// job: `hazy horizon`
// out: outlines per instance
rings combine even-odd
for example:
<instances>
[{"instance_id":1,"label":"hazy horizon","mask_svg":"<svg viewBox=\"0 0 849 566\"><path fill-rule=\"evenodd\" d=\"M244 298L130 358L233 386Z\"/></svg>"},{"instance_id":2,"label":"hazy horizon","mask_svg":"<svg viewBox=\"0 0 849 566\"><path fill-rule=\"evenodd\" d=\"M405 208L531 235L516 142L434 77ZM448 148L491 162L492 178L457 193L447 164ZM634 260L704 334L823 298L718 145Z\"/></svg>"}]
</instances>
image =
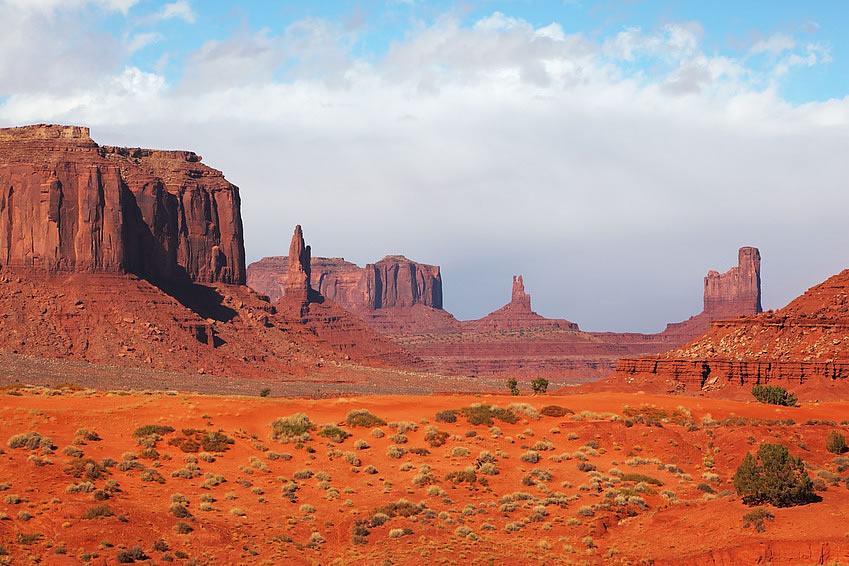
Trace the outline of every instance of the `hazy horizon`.
<instances>
[{"instance_id":1,"label":"hazy horizon","mask_svg":"<svg viewBox=\"0 0 849 566\"><path fill-rule=\"evenodd\" d=\"M749 245L761 249L763 308L780 308L810 287L849 266L845 211L849 205L849 72L848 4L777 2L766 8L729 2L511 2L492 0L466 2L398 0L322 3L128 0L0 0L0 15L7 24L0 51L0 127L42 122L87 125L98 144L194 150L241 189L247 261L287 253L293 226L300 223L316 257L343 257L361 266L393 253L442 268L445 309L461 319L479 318L508 302L512 274L522 274L536 313L577 322L585 330L657 332L702 310L703 277L710 270L724 272L736 264L738 247Z\"/></svg>"}]
</instances>

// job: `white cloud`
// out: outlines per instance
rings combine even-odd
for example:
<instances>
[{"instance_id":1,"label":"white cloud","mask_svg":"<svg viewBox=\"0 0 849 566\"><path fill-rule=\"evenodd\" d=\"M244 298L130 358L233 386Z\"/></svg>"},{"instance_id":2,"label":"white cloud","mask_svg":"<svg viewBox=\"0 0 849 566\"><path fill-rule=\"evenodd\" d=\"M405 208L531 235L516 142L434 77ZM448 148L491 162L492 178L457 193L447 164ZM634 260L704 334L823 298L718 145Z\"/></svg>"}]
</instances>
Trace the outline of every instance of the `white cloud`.
<instances>
[{"instance_id":1,"label":"white cloud","mask_svg":"<svg viewBox=\"0 0 849 566\"><path fill-rule=\"evenodd\" d=\"M266 30L241 30L226 40L206 42L187 57L182 82L169 86L161 75L130 67L98 65L84 82L14 91L15 82L4 83L13 95L0 106L0 121L16 124L43 121L87 124L100 143L192 148L241 187L248 258L284 253L287 232L295 222L303 224L316 255L343 256L362 264L393 252L443 266L447 307L464 317L480 316L506 302L511 274L524 273L536 309L546 315L569 318L593 329L656 330L701 310L701 278L708 269L730 268L740 245L759 245L764 258L765 304L775 308L843 265L848 252L842 215L849 203L844 133L849 125L849 97L794 107L761 83L768 72L747 67L746 60L704 54L698 26L690 23L651 30L627 29L613 38L595 40L495 13L469 29L448 15L394 43L384 59L364 61L351 54L357 38L339 25L316 19L299 21L278 35ZM790 73L794 65L822 62L825 51L813 43L783 52ZM624 60L643 62L646 56L664 63L656 73L619 65ZM52 84L69 82L60 68L49 68ZM37 62L64 45L48 43ZM20 36L0 48L24 44Z\"/></svg>"},{"instance_id":2,"label":"white cloud","mask_svg":"<svg viewBox=\"0 0 849 566\"><path fill-rule=\"evenodd\" d=\"M146 32L144 33L139 33L132 36L129 40L127 46L129 53L134 53L150 45L163 40L164 36L158 32Z\"/></svg>"},{"instance_id":3,"label":"white cloud","mask_svg":"<svg viewBox=\"0 0 849 566\"><path fill-rule=\"evenodd\" d=\"M759 40L750 48L750 52L755 54L762 53L770 53L775 55L794 48L796 44L795 40L791 37L785 34L777 33L766 39Z\"/></svg>"},{"instance_id":4,"label":"white cloud","mask_svg":"<svg viewBox=\"0 0 849 566\"><path fill-rule=\"evenodd\" d=\"M0 0L0 8L4 4L21 10L41 12L42 13L51 13L58 10L68 11L77 9L88 4L94 5L112 11L119 11L126 15L131 8L137 4L140 0Z\"/></svg>"},{"instance_id":5,"label":"white cloud","mask_svg":"<svg viewBox=\"0 0 849 566\"><path fill-rule=\"evenodd\" d=\"M190 24L195 23L196 19L196 15L191 6L187 0L177 0L177 1L164 5L162 9L158 14L158 18L163 20L172 19L181 19Z\"/></svg>"}]
</instances>

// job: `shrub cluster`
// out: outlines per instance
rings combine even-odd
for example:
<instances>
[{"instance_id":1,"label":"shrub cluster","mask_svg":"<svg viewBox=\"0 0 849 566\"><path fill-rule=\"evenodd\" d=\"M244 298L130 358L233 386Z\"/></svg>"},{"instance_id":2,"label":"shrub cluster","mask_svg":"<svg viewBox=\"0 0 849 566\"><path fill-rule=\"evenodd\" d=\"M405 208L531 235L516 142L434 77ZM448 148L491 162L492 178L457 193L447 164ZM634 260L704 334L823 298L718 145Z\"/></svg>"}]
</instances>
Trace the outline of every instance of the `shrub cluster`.
<instances>
[{"instance_id":1,"label":"shrub cluster","mask_svg":"<svg viewBox=\"0 0 849 566\"><path fill-rule=\"evenodd\" d=\"M767 443L760 446L756 457L750 453L746 455L735 473L733 479L736 492L743 498L743 502L749 505L771 504L777 507L786 507L808 503L814 500L813 485L801 458L793 457L784 445Z\"/></svg>"},{"instance_id":2,"label":"shrub cluster","mask_svg":"<svg viewBox=\"0 0 849 566\"><path fill-rule=\"evenodd\" d=\"M797 406L798 401L794 394L787 392L785 388L778 386L767 386L755 385L752 390L753 396L761 403L793 407Z\"/></svg>"}]
</instances>

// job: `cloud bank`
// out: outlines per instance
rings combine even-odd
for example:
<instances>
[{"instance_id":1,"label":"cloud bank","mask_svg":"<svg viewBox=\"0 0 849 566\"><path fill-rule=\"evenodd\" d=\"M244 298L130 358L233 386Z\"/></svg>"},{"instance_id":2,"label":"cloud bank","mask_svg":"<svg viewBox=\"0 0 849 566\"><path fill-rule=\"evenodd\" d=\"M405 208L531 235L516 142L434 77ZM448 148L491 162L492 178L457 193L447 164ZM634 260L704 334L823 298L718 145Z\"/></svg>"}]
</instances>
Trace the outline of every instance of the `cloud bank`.
<instances>
[{"instance_id":1,"label":"cloud bank","mask_svg":"<svg viewBox=\"0 0 849 566\"><path fill-rule=\"evenodd\" d=\"M538 26L498 11L469 24L450 11L428 22L412 21L405 36L376 57L357 54L364 30L320 18L301 19L276 32L242 26L224 39L207 39L183 57L183 71L176 78L128 63L130 54L160 40L156 30L131 30L120 37L70 25L75 13L45 0L40 10L22 10L17 2L0 3L0 16L17 18L13 33L0 39L0 121L10 125L44 121L90 125L100 143L191 148L241 187L248 259L285 253L292 224L302 224L316 256L343 256L362 265L394 252L443 267L446 308L464 319L483 315L509 300L511 274L522 272L538 313L577 321L584 329L656 331L701 310L702 278L708 269L725 270L735 264L738 246L757 245L762 251L765 307L780 307L809 286L846 267L849 248L845 228L849 97L793 106L781 98L779 85L795 66L828 64L828 48L806 36L779 35L761 39L737 57L715 53L703 45L704 30L698 22L669 23L650 30L630 26L604 37L565 32L558 22ZM188 24L200 17L186 1L157 13ZM78 9L128 10L134 1L105 0ZM771 57L769 64L753 64L753 57Z\"/></svg>"}]
</instances>

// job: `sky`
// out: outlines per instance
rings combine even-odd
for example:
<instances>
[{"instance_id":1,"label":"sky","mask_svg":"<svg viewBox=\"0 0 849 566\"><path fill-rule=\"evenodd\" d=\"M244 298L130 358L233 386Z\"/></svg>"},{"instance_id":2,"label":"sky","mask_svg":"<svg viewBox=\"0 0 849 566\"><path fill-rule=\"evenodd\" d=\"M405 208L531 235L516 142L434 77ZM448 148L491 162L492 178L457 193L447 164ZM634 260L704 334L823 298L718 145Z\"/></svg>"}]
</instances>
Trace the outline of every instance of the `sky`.
<instances>
[{"instance_id":1,"label":"sky","mask_svg":"<svg viewBox=\"0 0 849 566\"><path fill-rule=\"evenodd\" d=\"M849 33L849 2L842 0L798 1L480 0L405 0L232 2L217 0L0 0L0 126L51 123L87 125L99 144L194 150L241 189L247 260L286 253L294 224L301 224L314 256L342 257L362 265L394 253L442 267L445 308L463 320L483 316L509 301L512 274L522 274L537 313L578 322L582 329L655 332L701 311L704 274L735 266L739 246L752 245L761 250L764 308L779 308L810 287L849 266Z\"/></svg>"}]
</instances>

